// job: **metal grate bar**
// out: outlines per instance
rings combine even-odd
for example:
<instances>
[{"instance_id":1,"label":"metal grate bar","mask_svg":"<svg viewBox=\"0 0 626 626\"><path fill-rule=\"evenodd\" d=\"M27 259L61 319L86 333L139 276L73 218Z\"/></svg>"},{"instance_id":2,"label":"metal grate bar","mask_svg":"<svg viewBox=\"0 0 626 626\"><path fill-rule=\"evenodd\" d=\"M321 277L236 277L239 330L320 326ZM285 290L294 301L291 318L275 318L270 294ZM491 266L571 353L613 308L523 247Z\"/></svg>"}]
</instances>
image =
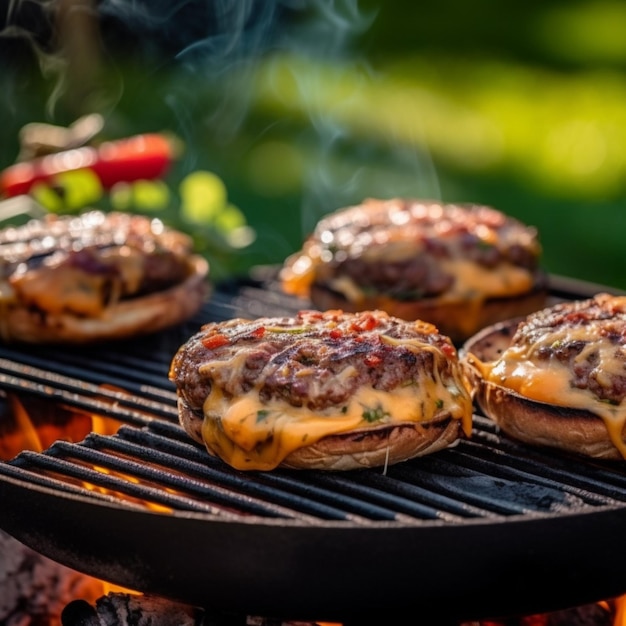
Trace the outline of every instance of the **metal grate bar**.
<instances>
[{"instance_id":1,"label":"metal grate bar","mask_svg":"<svg viewBox=\"0 0 626 626\"><path fill-rule=\"evenodd\" d=\"M326 502L340 502L343 508L350 502L357 502L359 510L363 510L362 493L357 498L337 497L334 484L323 484L325 474L318 472L306 472L306 480L300 480L301 473L292 474L281 472L261 473L255 472L246 475L250 482L256 481L286 492L288 498L302 498L310 502L313 497ZM444 519L450 521L458 521L461 516L451 515L432 506L421 504L415 497L415 490L410 494L402 494L398 489L393 490L398 496L391 493L389 481L384 486L380 486L378 492L367 487L360 490L370 499L399 513L420 519ZM219 460L207 455L205 449L196 444L189 444L187 435L182 429L162 422L155 422L149 425L149 430L165 433L160 442L168 450L174 447L181 456L189 455L212 468L219 468L224 471L224 464ZM463 517L476 516L482 514L477 510L468 508L457 502L457 509L463 512ZM362 475L351 473L351 478L358 479L366 482L372 478L368 471ZM392 518L388 511L381 518L388 519ZM372 516L372 508L367 513Z\"/></svg>"},{"instance_id":2,"label":"metal grate bar","mask_svg":"<svg viewBox=\"0 0 626 626\"><path fill-rule=\"evenodd\" d=\"M138 394L129 393L124 390L111 389L103 384L96 384L54 372L4 359L0 359L0 385L5 389L23 393L30 393L65 403L67 405L96 412L104 411L104 415L118 414L122 418L135 422L138 415L143 415L143 422L152 417L161 417L178 421L178 413L172 397L172 404L155 401Z\"/></svg>"},{"instance_id":3,"label":"metal grate bar","mask_svg":"<svg viewBox=\"0 0 626 626\"><path fill-rule=\"evenodd\" d=\"M303 512L317 515L323 519L352 520L362 522L366 519L391 520L397 519L398 515L393 511L372 506L368 506L361 501L349 499L339 499L326 492L321 493L306 483L273 473L269 474L256 472L239 472L227 466L223 462L208 454L204 448L190 441L180 441L152 433L148 435L151 446L170 453L170 467L176 471L183 471L225 485L238 491L244 491ZM146 443L146 432L128 429L121 429L119 434L125 438ZM298 485L296 489L289 489L290 484ZM187 435L180 429L183 440Z\"/></svg>"},{"instance_id":4,"label":"metal grate bar","mask_svg":"<svg viewBox=\"0 0 626 626\"><path fill-rule=\"evenodd\" d=\"M87 496L91 499L113 504L119 505L119 498L116 494L96 491L86 489L83 483L79 481L77 483L69 482L68 477L60 473L58 478L54 475L49 475L35 471L28 461L33 452L23 452L18 459L10 463L0 463L0 476L15 479L28 485L52 490L56 493L65 493L77 496ZM145 506L128 500L124 504L130 508L137 509L145 509Z\"/></svg>"},{"instance_id":5,"label":"metal grate bar","mask_svg":"<svg viewBox=\"0 0 626 626\"><path fill-rule=\"evenodd\" d=\"M117 495L116 501L120 504L125 504L129 497L135 502L143 502L174 510L190 510L218 516L227 512L225 508L217 506L209 502L199 502L173 494L163 489L145 484L140 484L94 468L48 454L39 454L31 452L25 452L20 455L23 463L28 463L28 471L40 471L58 478L62 476L72 480L77 484L81 483L85 484L84 490L85 496L101 489L112 495ZM113 457L103 456L99 458L97 456L92 459L101 468L111 467ZM80 446L58 441L49 449L56 452L67 446L80 449ZM134 465L130 463L125 468L129 475L133 473ZM80 459L80 452L75 458ZM27 466L21 464L22 470Z\"/></svg>"},{"instance_id":6,"label":"metal grate bar","mask_svg":"<svg viewBox=\"0 0 626 626\"><path fill-rule=\"evenodd\" d=\"M326 502L340 502L342 507L351 502L356 502L361 512L365 502L371 502L378 506L385 506L401 515L405 515L419 519L438 519L453 522L458 522L465 518L476 517L488 517L492 515L489 511L470 506L466 502L434 494L431 490L397 481L378 470L359 472L351 472L348 479L339 474L320 472L306 472L306 480L301 480L299 472L291 473L279 472L246 474L255 480L288 491L290 497L318 498ZM181 428L161 422L153 422L148 429L163 432L167 435L160 441L169 449L179 444L175 443L176 438L185 443L187 436ZM194 445L192 451L187 448L188 444L183 443L184 448L178 452L181 456L194 454L193 458L213 467L224 468L224 464L219 460L209 456L201 446ZM381 519L397 519L398 515L391 517L388 512ZM366 511L371 517L375 508Z\"/></svg>"},{"instance_id":7,"label":"metal grate bar","mask_svg":"<svg viewBox=\"0 0 626 626\"><path fill-rule=\"evenodd\" d=\"M148 384L158 380L155 376L138 383L133 379L137 376L128 369L115 365L115 377L111 376L112 367L102 372L90 367L87 369L84 356L82 362L71 365L63 358L52 361L48 356L26 355L11 358L0 358L0 372L52 386L56 388L70 390L87 395L113 398L117 401L139 404L157 413L163 413L162 400L168 397L174 404L176 396L173 386L167 378L167 369L160 378L160 391L154 391L155 387ZM3 357L8 353L3 350ZM120 392L126 392L124 397Z\"/></svg>"},{"instance_id":8,"label":"metal grate bar","mask_svg":"<svg viewBox=\"0 0 626 626\"><path fill-rule=\"evenodd\" d=\"M548 477L561 486L571 487L574 491L578 490L588 498L593 498L594 493L601 502L603 497L608 502L612 500L623 502L626 498L626 479L621 462L611 463L607 462L599 463L589 459L583 459L563 452L558 454L553 451L547 451L536 447L524 446L498 433L498 426L491 420L481 415L474 415L475 434L473 441L498 452L498 464L506 463L539 476Z\"/></svg>"},{"instance_id":9,"label":"metal grate bar","mask_svg":"<svg viewBox=\"0 0 626 626\"><path fill-rule=\"evenodd\" d=\"M371 486L381 490L396 494L406 502L412 503L423 508L427 513L423 514L425 519L435 519L443 521L461 523L464 519L481 518L495 518L501 516L485 509L477 507L463 500L434 492L429 487L419 484L413 484L397 478L390 472L384 475L373 472L363 476L363 484Z\"/></svg>"},{"instance_id":10,"label":"metal grate bar","mask_svg":"<svg viewBox=\"0 0 626 626\"><path fill-rule=\"evenodd\" d=\"M145 394L151 387L162 388L166 379L166 385L174 389L173 385L168 385L167 376L168 368L166 364L152 360L143 360L130 358L122 353L101 351L94 354L89 369L85 369L85 354L71 351L55 351L43 350L29 351L25 349L19 351L10 347L2 346L0 354L4 359L16 361L35 368L46 369L54 368L54 371L61 372L70 377L75 377L87 382L99 383L105 376L111 386L119 386L133 392Z\"/></svg>"},{"instance_id":11,"label":"metal grate bar","mask_svg":"<svg viewBox=\"0 0 626 626\"><path fill-rule=\"evenodd\" d=\"M246 474L225 468L224 464L211 458L205 450L191 443L174 442L149 431L122 427L116 437L91 436L84 442L89 448L127 455L158 466L157 470L150 471L150 478L155 481L161 481L166 487L178 489L205 498L214 498L213 489L229 499L224 501L236 509L240 499L256 498L270 511L274 510L283 517L305 519L312 515L322 519L351 521L366 524L366 518L352 514L344 502L335 502L335 506L328 506L310 499L294 497L256 480L253 474ZM385 519L394 519L394 514L388 512ZM83 455L82 461L92 461L89 456ZM370 509L367 517L377 518ZM136 475L143 475L144 470L138 468ZM260 509L255 514L268 515ZM149 454L145 455L146 445L149 449Z\"/></svg>"},{"instance_id":12,"label":"metal grate bar","mask_svg":"<svg viewBox=\"0 0 626 626\"><path fill-rule=\"evenodd\" d=\"M598 506L609 505L614 506L626 501L626 491L619 494L614 490L610 492L616 496L622 496L618 499L605 495L606 488L596 482L598 488L595 492L581 487L583 481L574 476L574 485L567 482L565 474L542 467L538 468L536 464L517 455L514 459L501 450L496 451L481 449L480 459L475 454L476 444L469 443L465 446L465 450L451 453L455 464L485 474L489 474L496 479L501 478L505 480L523 480L530 485L534 484L549 489L553 489L563 493L567 493L585 503Z\"/></svg>"}]
</instances>

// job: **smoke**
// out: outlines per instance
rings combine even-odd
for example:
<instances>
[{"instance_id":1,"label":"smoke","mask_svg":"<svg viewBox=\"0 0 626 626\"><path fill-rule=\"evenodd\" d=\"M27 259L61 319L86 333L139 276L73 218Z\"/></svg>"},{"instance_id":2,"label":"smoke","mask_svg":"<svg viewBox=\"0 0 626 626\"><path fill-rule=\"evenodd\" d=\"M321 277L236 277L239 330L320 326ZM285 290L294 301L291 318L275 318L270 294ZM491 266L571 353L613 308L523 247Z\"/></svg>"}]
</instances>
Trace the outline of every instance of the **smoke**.
<instances>
[{"instance_id":1,"label":"smoke","mask_svg":"<svg viewBox=\"0 0 626 626\"><path fill-rule=\"evenodd\" d=\"M262 53L283 11L288 10L299 3L294 0L270 0L263 2L256 0L181 0L174 2L163 0L130 1L126 0L102 0L98 6L104 29L116 29L119 36L127 39L122 44L133 46L139 39L139 43L162 57L168 56L191 67L203 67L208 73L224 71L233 62Z\"/></svg>"},{"instance_id":2,"label":"smoke","mask_svg":"<svg viewBox=\"0 0 626 626\"><path fill-rule=\"evenodd\" d=\"M129 2L125 0L105 0L98 5L102 17L118 24L117 32L125 29L133 40L139 39L154 47L146 53L167 60L183 70L185 79L166 95L166 102L175 115L187 145L194 146L197 116L191 114L201 84L204 101L203 121L217 143L228 147L237 137L252 111L266 115L268 127L262 131L270 141L275 131L293 124L291 140L303 163L300 208L301 236L307 235L321 216L342 206L361 201L366 196L388 197L402 195L440 197L439 183L429 153L416 147L424 144L423 137L398 137L392 125L385 134L372 134L364 121L377 115L371 96L379 79L359 44L377 19L377 9L364 10L358 0L198 0ZM404 110L411 110L411 103L405 103ZM202 149L190 151L189 158ZM419 120L419 110L412 114Z\"/></svg>"}]
</instances>

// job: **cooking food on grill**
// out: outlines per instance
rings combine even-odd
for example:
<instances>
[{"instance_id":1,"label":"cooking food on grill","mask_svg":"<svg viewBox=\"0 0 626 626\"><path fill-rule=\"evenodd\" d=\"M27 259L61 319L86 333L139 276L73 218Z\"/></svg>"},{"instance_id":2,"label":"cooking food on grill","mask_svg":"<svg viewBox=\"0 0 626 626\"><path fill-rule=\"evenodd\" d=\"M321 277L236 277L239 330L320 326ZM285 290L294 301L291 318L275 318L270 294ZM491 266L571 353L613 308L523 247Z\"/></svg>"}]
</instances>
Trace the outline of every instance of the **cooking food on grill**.
<instances>
[{"instance_id":1,"label":"cooking food on grill","mask_svg":"<svg viewBox=\"0 0 626 626\"><path fill-rule=\"evenodd\" d=\"M238 319L206 324L179 349L172 362L170 376L178 388L180 422L193 439L237 469L271 470L276 467L340 470L387 465L440 450L471 432L472 403L453 343L432 325L421 321L407 322L377 310L354 313L334 311L302 311L292 317Z\"/></svg>"},{"instance_id":2,"label":"cooking food on grill","mask_svg":"<svg viewBox=\"0 0 626 626\"><path fill-rule=\"evenodd\" d=\"M545 276L539 266L541 250L536 230L490 207L470 204L443 204L433 201L397 199L385 200L370 199L360 205L342 209L323 218L300 250L286 260L280 274L283 289L288 293L307 298L319 309L338 308L348 311L380 309L404 319L421 319L432 323L455 341L464 340L486 325L536 310L545 305Z\"/></svg>"},{"instance_id":3,"label":"cooking food on grill","mask_svg":"<svg viewBox=\"0 0 626 626\"><path fill-rule=\"evenodd\" d=\"M626 458L625 428L626 422L626 297L601 293L592 298L556 304L519 320L500 324L483 330L465 344L461 353L473 386L475 399L486 415L492 417L505 433L526 443L557 448L596 458L620 460Z\"/></svg>"},{"instance_id":4,"label":"cooking food on grill","mask_svg":"<svg viewBox=\"0 0 626 626\"><path fill-rule=\"evenodd\" d=\"M204 259L192 253L192 241L187 235L167 227L158 219L116 212L109 213L93 210L77 216L51 214L18 227L8 227L0 231L0 335L4 341L18 341L36 343L79 343L126 337L156 331L183 321L199 309L207 294L208 265Z\"/></svg>"}]
</instances>

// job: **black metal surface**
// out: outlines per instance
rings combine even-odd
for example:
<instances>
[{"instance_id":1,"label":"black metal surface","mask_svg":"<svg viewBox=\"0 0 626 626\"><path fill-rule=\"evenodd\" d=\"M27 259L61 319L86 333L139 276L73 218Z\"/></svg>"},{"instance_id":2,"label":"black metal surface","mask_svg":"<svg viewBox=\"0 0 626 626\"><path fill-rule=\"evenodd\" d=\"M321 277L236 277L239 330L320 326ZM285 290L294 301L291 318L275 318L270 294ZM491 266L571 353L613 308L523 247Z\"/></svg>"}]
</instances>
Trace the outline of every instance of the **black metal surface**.
<instances>
[{"instance_id":1,"label":"black metal surface","mask_svg":"<svg viewBox=\"0 0 626 626\"><path fill-rule=\"evenodd\" d=\"M320 472L238 472L208 455L178 427L174 388L167 379L168 365L177 347L206 320L290 313L304 304L252 279L219 288L201 314L182 327L129 343L87 348L0 346L0 389L54 401L81 411L113 416L127 423L113 436L92 434L78 444L58 441L43 453L23 452L10 462L0 463L0 527L42 553L76 569L123 586L214 609L286 618L389 623L392 618L410 613L442 619L470 619L542 612L626 593L626 582L619 551L621 530L626 522L626 473L621 463L603 464L522 446L500 435L491 421L476 415L472 439L440 453L387 468L337 474ZM605 288L554 277L551 290L554 298L585 297Z\"/></svg>"}]
</instances>

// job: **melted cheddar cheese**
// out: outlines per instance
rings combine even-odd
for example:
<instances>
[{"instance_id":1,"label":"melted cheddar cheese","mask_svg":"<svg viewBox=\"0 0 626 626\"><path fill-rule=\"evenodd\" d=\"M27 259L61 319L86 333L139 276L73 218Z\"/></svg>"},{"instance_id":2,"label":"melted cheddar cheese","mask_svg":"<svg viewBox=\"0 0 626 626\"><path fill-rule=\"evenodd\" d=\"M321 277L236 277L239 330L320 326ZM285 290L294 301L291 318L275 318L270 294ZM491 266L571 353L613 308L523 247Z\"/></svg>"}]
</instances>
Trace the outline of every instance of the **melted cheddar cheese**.
<instances>
[{"instance_id":1,"label":"melted cheddar cheese","mask_svg":"<svg viewBox=\"0 0 626 626\"><path fill-rule=\"evenodd\" d=\"M66 267L59 271L49 268L24 272L12 280L13 287L23 303L29 306L33 305L42 310L53 314L68 310L81 314L92 316L99 315L104 308L103 289L109 277L101 274L88 274L77 268Z\"/></svg>"},{"instance_id":2,"label":"melted cheddar cheese","mask_svg":"<svg viewBox=\"0 0 626 626\"><path fill-rule=\"evenodd\" d=\"M626 459L626 444L623 438L623 432L626 427L626 401L614 404L600 398L587 389L575 387L572 380L572 368L593 362L591 374L601 385L609 386L612 376L626 376L624 348L616 345L602 331L602 324L596 319L585 324L574 326L564 325L551 328L549 333L541 334L535 341L520 345L510 345L496 361L486 363L472 358L472 363L484 379L512 390L527 398L554 405L588 411L604 420L611 442ZM574 356L571 367L554 358L538 358L541 349L569 344L573 342L585 343L583 349Z\"/></svg>"},{"instance_id":3,"label":"melted cheddar cheese","mask_svg":"<svg viewBox=\"0 0 626 626\"><path fill-rule=\"evenodd\" d=\"M66 264L57 266L53 264L18 272L11 278L12 287L22 302L53 314L68 311L92 317L100 316L106 307L116 303L121 298L138 290L144 275L145 254L126 245L98 252L99 260L109 267L109 271L99 273L86 271L81 268Z\"/></svg>"},{"instance_id":4,"label":"melted cheddar cheese","mask_svg":"<svg viewBox=\"0 0 626 626\"><path fill-rule=\"evenodd\" d=\"M345 403L314 411L304 406L295 406L278 398L264 403L258 398L263 376L248 393L234 397L225 394L215 381L227 379L230 373L240 371L250 348L241 345L224 360L213 360L200 366L200 372L213 380L211 390L203 405L202 437L207 449L238 469L267 470L277 467L291 452L314 443L327 436L390 425L430 421L442 415L461 421L461 427L467 436L471 434L472 420L471 399L460 370L454 369L444 375L436 367L431 371L419 368L412 379L391 391L382 391L369 386L361 386ZM436 347L413 338L407 339L384 336L380 339L390 346L401 346L417 352L427 350L436 352L435 363L448 358ZM356 373L353 366L347 365L335 378L337 386Z\"/></svg>"}]
</instances>

